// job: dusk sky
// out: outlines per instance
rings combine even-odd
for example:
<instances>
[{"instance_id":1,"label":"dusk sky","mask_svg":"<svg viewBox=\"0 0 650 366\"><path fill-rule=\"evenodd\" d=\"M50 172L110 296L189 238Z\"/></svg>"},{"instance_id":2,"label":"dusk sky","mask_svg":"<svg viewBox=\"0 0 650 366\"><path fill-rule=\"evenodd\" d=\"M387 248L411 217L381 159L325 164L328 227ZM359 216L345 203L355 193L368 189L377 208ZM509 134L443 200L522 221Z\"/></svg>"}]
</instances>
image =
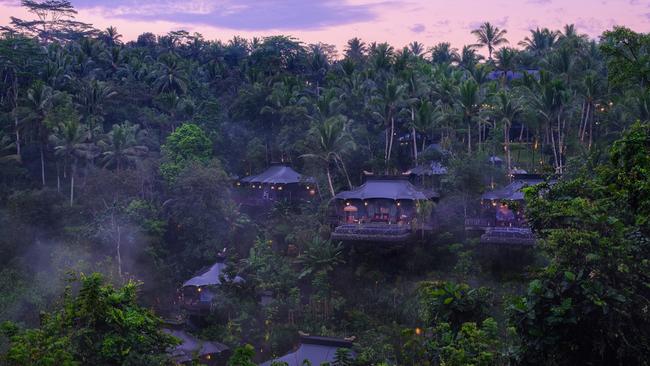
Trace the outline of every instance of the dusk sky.
<instances>
[{"instance_id":1,"label":"dusk sky","mask_svg":"<svg viewBox=\"0 0 650 366\"><path fill-rule=\"evenodd\" d=\"M537 26L558 29L568 23L574 23L580 32L595 37L615 25L625 25L639 32L650 32L650 0L506 0L482 1L460 0L390 0L384 1L362 0L337 1L279 0L189 0L184 1L164 0L153 2L130 0L72 0L79 12L78 19L103 29L110 25L116 26L126 40L136 39L137 35L147 31L160 34L179 29L202 33L206 38L227 40L236 35L247 37L281 34L291 35L307 43L322 42L336 45L340 52L347 40L356 36L367 42L388 41L392 46L400 47L416 40L430 46L443 41L451 42L455 48L475 41L469 30L476 28L481 22L488 21L508 30L507 38L515 45L528 34L528 30ZM0 23L8 24L10 15L30 18L19 6L18 0L0 0Z\"/></svg>"}]
</instances>

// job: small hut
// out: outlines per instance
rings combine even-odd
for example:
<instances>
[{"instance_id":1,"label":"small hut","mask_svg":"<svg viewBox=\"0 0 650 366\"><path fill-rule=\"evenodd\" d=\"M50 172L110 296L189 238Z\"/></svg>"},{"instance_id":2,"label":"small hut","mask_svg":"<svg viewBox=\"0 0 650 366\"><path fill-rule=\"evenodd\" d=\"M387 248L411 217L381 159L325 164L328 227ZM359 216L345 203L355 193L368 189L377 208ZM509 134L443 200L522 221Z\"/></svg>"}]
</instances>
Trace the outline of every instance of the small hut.
<instances>
[{"instance_id":1,"label":"small hut","mask_svg":"<svg viewBox=\"0 0 650 366\"><path fill-rule=\"evenodd\" d=\"M292 201L301 200L309 200L315 198L318 194L318 190L315 179L312 177L302 175L285 163L274 163L262 173L256 175L248 176L239 180L236 184L237 192L236 197L241 204L252 206L265 206L281 200L288 200Z\"/></svg>"},{"instance_id":2,"label":"small hut","mask_svg":"<svg viewBox=\"0 0 650 366\"><path fill-rule=\"evenodd\" d=\"M221 255L214 264L200 271L198 275L192 278L184 283L181 290L182 298L181 304L184 309L192 313L206 313L210 311L215 294L214 287L221 285L222 276L225 276L224 271L226 267L225 257ZM242 282L244 281L241 277L237 276L233 280L233 282Z\"/></svg>"},{"instance_id":3,"label":"small hut","mask_svg":"<svg viewBox=\"0 0 650 366\"><path fill-rule=\"evenodd\" d=\"M200 364L210 366L225 365L230 354L230 350L228 346L217 342L201 340L186 331L174 329L164 329L164 332L174 337L179 339L181 343L168 351L170 355L177 364L183 364L192 365L194 361L199 361Z\"/></svg>"},{"instance_id":4,"label":"small hut","mask_svg":"<svg viewBox=\"0 0 650 366\"><path fill-rule=\"evenodd\" d=\"M480 231L484 232L481 238L481 242L490 243L513 243L534 244L534 238L526 220L524 209L524 188L539 184L545 181L544 177L536 174L514 174L512 182L505 187L489 191L483 194L481 198L479 217L466 219L465 225L467 231Z\"/></svg>"},{"instance_id":5,"label":"small hut","mask_svg":"<svg viewBox=\"0 0 650 366\"><path fill-rule=\"evenodd\" d=\"M424 214L420 203L437 200L439 196L434 190L417 187L410 183L407 176L370 176L362 186L350 191L343 191L336 195L332 203L333 207L332 225L334 229L332 239L343 240L384 241L392 242L408 240L412 234L413 224L417 223L422 228L427 227L431 228L432 220L431 212Z\"/></svg>"},{"instance_id":6,"label":"small hut","mask_svg":"<svg viewBox=\"0 0 650 366\"><path fill-rule=\"evenodd\" d=\"M309 365L315 365L332 364L335 359L337 351L342 348L350 350L349 355L353 360L356 356L352 349L352 341L348 339L326 337L308 336L302 336L300 339L300 344L295 351L278 358L264 362L259 366L270 366L275 363L285 363L289 366L301 366L305 364L305 360L309 361Z\"/></svg>"},{"instance_id":7,"label":"small hut","mask_svg":"<svg viewBox=\"0 0 650 366\"><path fill-rule=\"evenodd\" d=\"M448 173L447 168L438 161L430 161L430 162L418 165L403 174L410 177L411 182L420 186L439 190L441 187L441 177Z\"/></svg>"}]
</instances>

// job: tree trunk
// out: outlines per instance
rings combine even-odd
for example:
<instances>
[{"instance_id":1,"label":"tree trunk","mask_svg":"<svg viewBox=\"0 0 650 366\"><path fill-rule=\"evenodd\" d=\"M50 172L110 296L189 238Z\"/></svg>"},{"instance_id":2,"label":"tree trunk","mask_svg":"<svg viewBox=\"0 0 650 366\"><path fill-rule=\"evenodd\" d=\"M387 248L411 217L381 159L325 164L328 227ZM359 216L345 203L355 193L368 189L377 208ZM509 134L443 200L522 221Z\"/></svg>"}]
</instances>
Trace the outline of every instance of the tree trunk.
<instances>
[{"instance_id":1,"label":"tree trunk","mask_svg":"<svg viewBox=\"0 0 650 366\"><path fill-rule=\"evenodd\" d=\"M554 156L554 163L556 170L556 172L559 172L559 164L557 151L556 147L554 134L552 130L552 128L549 128L550 135L552 148Z\"/></svg>"},{"instance_id":2,"label":"tree trunk","mask_svg":"<svg viewBox=\"0 0 650 366\"><path fill-rule=\"evenodd\" d=\"M326 162L326 171L328 182L329 187L332 198L333 197L335 196L335 192L333 186L330 168L329 167L329 162Z\"/></svg>"},{"instance_id":3,"label":"tree trunk","mask_svg":"<svg viewBox=\"0 0 650 366\"><path fill-rule=\"evenodd\" d=\"M19 157L21 156L21 148L20 139L19 124L16 110L14 110L15 128L15 138L16 152Z\"/></svg>"},{"instance_id":4,"label":"tree trunk","mask_svg":"<svg viewBox=\"0 0 650 366\"><path fill-rule=\"evenodd\" d=\"M58 161L56 162L57 180L57 192L61 193L60 192L60 169Z\"/></svg>"},{"instance_id":5,"label":"tree trunk","mask_svg":"<svg viewBox=\"0 0 650 366\"><path fill-rule=\"evenodd\" d=\"M394 117L391 117L390 130L390 135L389 139L388 152L386 160L386 174L388 174L389 170L390 159L392 154L392 149L394 137Z\"/></svg>"},{"instance_id":6,"label":"tree trunk","mask_svg":"<svg viewBox=\"0 0 650 366\"><path fill-rule=\"evenodd\" d=\"M504 145L505 149L507 166L507 171L509 175L511 171L511 157L509 145L510 140L509 135L510 130L509 127L508 123L504 121Z\"/></svg>"},{"instance_id":7,"label":"tree trunk","mask_svg":"<svg viewBox=\"0 0 650 366\"><path fill-rule=\"evenodd\" d=\"M70 204L71 208L73 206L74 196L74 184L76 172L76 163L73 163L70 175L71 186L70 187Z\"/></svg>"},{"instance_id":8,"label":"tree trunk","mask_svg":"<svg viewBox=\"0 0 650 366\"><path fill-rule=\"evenodd\" d=\"M46 184L45 179L45 166L44 151L44 147L42 143L41 142L40 151L41 171L42 183L42 185L44 188Z\"/></svg>"},{"instance_id":9,"label":"tree trunk","mask_svg":"<svg viewBox=\"0 0 650 366\"><path fill-rule=\"evenodd\" d=\"M471 154L472 149L471 148L471 124L468 120L467 125L467 129L468 147L468 154Z\"/></svg>"},{"instance_id":10,"label":"tree trunk","mask_svg":"<svg viewBox=\"0 0 650 366\"><path fill-rule=\"evenodd\" d=\"M118 264L118 274L121 280L123 277L122 267L121 250L121 229L119 225L120 224L116 225L117 236L116 245L116 252Z\"/></svg>"},{"instance_id":11,"label":"tree trunk","mask_svg":"<svg viewBox=\"0 0 650 366\"><path fill-rule=\"evenodd\" d=\"M418 155L417 146L416 131L414 127L412 128L413 138L413 148L415 165L419 164L418 163Z\"/></svg>"}]
</instances>

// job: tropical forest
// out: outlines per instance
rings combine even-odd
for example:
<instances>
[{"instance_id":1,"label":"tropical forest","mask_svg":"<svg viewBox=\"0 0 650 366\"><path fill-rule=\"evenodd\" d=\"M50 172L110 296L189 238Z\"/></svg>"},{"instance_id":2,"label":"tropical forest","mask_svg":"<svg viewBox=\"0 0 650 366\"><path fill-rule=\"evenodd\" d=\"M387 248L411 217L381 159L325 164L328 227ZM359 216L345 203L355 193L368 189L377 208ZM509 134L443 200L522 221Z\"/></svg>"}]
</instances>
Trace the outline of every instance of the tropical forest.
<instances>
[{"instance_id":1,"label":"tropical forest","mask_svg":"<svg viewBox=\"0 0 650 366\"><path fill-rule=\"evenodd\" d=\"M13 8L22 10L0 26L0 366L164 365L285 366L650 365L650 35L618 24L592 37L570 22L562 28L535 26L517 40L502 23L483 21L463 33L471 42L463 46L445 42L392 44L350 35L343 46L283 34L215 39L182 28L159 34L142 28L136 38L124 37L116 26L99 27L87 22L69 0L23 0Z\"/></svg>"}]
</instances>

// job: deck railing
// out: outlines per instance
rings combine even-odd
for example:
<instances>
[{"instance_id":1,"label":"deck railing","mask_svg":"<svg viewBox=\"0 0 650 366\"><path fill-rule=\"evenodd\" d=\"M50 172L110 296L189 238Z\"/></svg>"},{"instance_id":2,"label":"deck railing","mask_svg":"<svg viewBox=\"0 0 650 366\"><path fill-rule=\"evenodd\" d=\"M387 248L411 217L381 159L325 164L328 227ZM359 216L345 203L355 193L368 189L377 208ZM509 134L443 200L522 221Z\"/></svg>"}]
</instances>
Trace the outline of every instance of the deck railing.
<instances>
[{"instance_id":1,"label":"deck railing","mask_svg":"<svg viewBox=\"0 0 650 366\"><path fill-rule=\"evenodd\" d=\"M393 242L407 241L412 236L413 232L410 225L404 225L380 223L365 223L361 224L343 224L336 227L332 234L332 240L374 241Z\"/></svg>"},{"instance_id":2,"label":"deck railing","mask_svg":"<svg viewBox=\"0 0 650 366\"><path fill-rule=\"evenodd\" d=\"M466 230L476 230L483 229L496 226L495 225L495 221L494 219L486 218L466 218L465 220L465 224Z\"/></svg>"},{"instance_id":3,"label":"deck railing","mask_svg":"<svg viewBox=\"0 0 650 366\"><path fill-rule=\"evenodd\" d=\"M481 236L480 242L484 244L504 244L517 245L530 246L535 244L535 237L530 228L518 227L497 227L488 229L486 233Z\"/></svg>"}]
</instances>

